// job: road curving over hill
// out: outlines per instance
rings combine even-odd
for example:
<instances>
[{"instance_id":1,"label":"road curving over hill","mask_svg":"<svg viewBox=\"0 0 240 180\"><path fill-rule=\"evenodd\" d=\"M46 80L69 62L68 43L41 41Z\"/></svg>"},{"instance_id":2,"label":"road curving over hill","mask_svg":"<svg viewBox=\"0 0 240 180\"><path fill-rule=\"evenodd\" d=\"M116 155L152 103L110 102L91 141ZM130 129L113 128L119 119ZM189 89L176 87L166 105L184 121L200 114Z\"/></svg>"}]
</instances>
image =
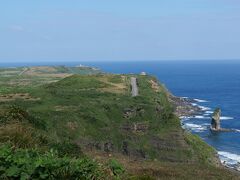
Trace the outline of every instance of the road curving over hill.
<instances>
[{"instance_id":1,"label":"road curving over hill","mask_svg":"<svg viewBox=\"0 0 240 180\"><path fill-rule=\"evenodd\" d=\"M131 80L131 84L132 92L131 90L132 97L134 97L138 96L139 93L138 92L137 79L138 78L132 77L131 76L130 82Z\"/></svg>"}]
</instances>

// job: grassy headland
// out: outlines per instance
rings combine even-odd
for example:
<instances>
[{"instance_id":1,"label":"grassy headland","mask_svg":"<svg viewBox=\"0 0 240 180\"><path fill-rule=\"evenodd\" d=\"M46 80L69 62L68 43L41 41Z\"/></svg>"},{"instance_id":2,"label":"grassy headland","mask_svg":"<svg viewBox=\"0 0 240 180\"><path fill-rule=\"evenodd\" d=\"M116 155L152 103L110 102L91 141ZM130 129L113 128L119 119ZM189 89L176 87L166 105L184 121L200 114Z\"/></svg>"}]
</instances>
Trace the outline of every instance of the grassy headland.
<instances>
[{"instance_id":1,"label":"grassy headland","mask_svg":"<svg viewBox=\"0 0 240 180\"><path fill-rule=\"evenodd\" d=\"M74 68L58 67L36 67L30 68L1 69L0 88L0 141L2 145L0 153L0 177L5 178L23 177L27 179L40 177L45 178L96 179L111 179L115 178L124 179L153 179L157 178L168 179L191 179L196 176L202 179L238 179L236 175L220 167L215 150L206 144L199 138L183 130L180 125L180 120L174 113L174 109L169 100L169 93L156 78L149 76L104 74L95 69L79 67ZM138 79L139 96L131 98L130 78L134 76ZM32 169L26 165L31 164Z\"/></svg>"}]
</instances>

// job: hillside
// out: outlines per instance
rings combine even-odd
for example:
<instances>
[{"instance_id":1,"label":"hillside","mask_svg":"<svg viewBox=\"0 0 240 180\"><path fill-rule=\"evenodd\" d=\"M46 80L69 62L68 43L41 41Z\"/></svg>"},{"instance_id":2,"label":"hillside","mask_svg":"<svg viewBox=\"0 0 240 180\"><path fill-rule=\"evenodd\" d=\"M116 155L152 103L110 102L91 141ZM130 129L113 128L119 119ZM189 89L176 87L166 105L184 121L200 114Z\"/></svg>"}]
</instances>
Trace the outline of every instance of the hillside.
<instances>
[{"instance_id":1,"label":"hillside","mask_svg":"<svg viewBox=\"0 0 240 180\"><path fill-rule=\"evenodd\" d=\"M237 179L237 176L222 168L219 164L215 150L203 142L196 136L184 131L181 127L179 118L175 115L173 106L169 99L169 93L155 77L136 75L122 75L104 74L97 70L86 68L78 69L59 67L44 67L29 69L21 69L20 74L13 70L1 71L0 106L0 143L9 145L2 148L14 147L14 149L26 149L48 154L51 149L58 152L53 158L58 159L63 157L68 158L90 158L96 161L87 160L88 165L96 167L96 171L91 169L88 174L94 174L93 179L98 179L98 173L105 175L104 179L111 179L114 175L118 178L123 179L155 178L170 179L190 179L196 176L206 179ZM137 78L138 96L132 98L130 81L132 77ZM70 160L64 160L68 165ZM72 178L77 176L68 176Z\"/></svg>"}]
</instances>

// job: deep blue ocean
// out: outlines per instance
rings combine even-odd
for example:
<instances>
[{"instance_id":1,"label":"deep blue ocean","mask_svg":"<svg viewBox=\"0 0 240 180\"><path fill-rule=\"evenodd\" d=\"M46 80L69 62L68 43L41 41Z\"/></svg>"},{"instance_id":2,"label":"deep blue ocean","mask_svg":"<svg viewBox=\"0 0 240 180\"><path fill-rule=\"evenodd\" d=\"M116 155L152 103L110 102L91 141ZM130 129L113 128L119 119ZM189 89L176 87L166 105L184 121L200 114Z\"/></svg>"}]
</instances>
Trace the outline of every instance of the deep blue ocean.
<instances>
[{"instance_id":1,"label":"deep blue ocean","mask_svg":"<svg viewBox=\"0 0 240 180\"><path fill-rule=\"evenodd\" d=\"M206 142L216 148L221 158L222 162L225 161L225 164L229 166L236 166L239 161L240 163L240 61L229 61L152 61L141 62L137 61L127 62L78 62L68 63L70 62L62 63L46 63L4 64L0 64L0 66L10 66L43 65L63 65L72 66L80 64L97 67L106 72L115 73L139 73L143 71L147 73L155 76L176 96L192 98L198 100L198 103L194 104L202 107L206 111L200 116L188 118L186 117L182 119L183 127L191 132L199 135ZM220 107L222 110L222 122L221 120L222 127L236 129L236 132L214 133L210 132L209 128L211 121L210 117L212 112L216 107Z\"/></svg>"}]
</instances>

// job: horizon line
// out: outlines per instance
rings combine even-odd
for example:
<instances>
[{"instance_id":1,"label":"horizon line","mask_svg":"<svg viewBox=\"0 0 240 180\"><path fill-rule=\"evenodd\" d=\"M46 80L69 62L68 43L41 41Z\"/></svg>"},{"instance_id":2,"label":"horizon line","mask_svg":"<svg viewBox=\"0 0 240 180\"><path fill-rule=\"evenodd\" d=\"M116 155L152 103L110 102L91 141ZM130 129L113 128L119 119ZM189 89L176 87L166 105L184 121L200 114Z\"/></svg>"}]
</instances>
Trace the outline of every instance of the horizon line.
<instances>
[{"instance_id":1,"label":"horizon line","mask_svg":"<svg viewBox=\"0 0 240 180\"><path fill-rule=\"evenodd\" d=\"M1 62L1 60L0 59L0 64L4 64L19 63L30 63L34 64L41 63L67 63L65 62L71 63L84 62L82 63L91 62L95 62L93 63L100 62L113 62L111 63L118 62L140 62L138 61L145 62L153 62L158 61L156 62L163 61L167 61L171 62L176 61L189 61L193 62L206 61L240 61L240 58L235 58L237 59L231 58L227 59L162 59L156 60L158 59L145 60L147 59L133 60L134 59L130 60L66 60L38 60L37 62L33 62L33 60L28 60L18 61L10 60Z\"/></svg>"}]
</instances>

